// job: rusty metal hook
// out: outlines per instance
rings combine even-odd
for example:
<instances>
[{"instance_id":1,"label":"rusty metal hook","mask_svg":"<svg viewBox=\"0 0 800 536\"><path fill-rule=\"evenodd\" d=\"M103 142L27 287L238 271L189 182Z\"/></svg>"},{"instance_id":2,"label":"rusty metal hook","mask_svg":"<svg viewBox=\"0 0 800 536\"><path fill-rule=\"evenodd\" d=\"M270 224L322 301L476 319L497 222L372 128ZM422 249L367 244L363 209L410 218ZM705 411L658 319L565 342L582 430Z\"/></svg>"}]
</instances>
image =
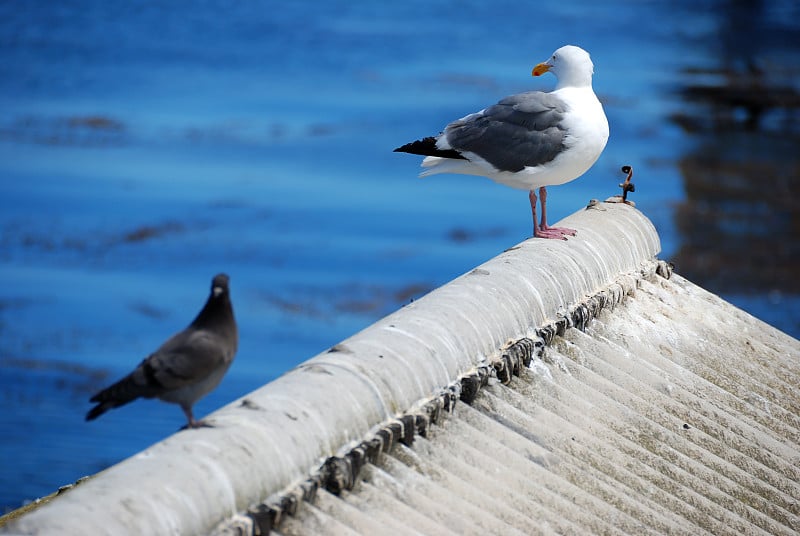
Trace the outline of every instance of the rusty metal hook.
<instances>
[{"instance_id":1,"label":"rusty metal hook","mask_svg":"<svg viewBox=\"0 0 800 536\"><path fill-rule=\"evenodd\" d=\"M622 201L628 204L627 197L628 192L635 192L635 185L631 181L633 174L633 170L632 166L628 165L624 165L621 169L623 173L627 174L626 178L624 182L619 184L623 191L622 196Z\"/></svg>"}]
</instances>

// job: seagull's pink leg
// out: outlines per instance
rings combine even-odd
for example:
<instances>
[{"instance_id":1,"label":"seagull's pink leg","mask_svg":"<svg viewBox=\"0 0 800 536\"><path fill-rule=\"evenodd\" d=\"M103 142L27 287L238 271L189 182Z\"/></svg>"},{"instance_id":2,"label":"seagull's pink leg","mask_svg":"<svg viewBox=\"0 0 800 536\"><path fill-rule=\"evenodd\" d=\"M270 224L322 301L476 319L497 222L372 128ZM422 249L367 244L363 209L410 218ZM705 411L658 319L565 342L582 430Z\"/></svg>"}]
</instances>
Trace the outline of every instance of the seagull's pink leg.
<instances>
[{"instance_id":1,"label":"seagull's pink leg","mask_svg":"<svg viewBox=\"0 0 800 536\"><path fill-rule=\"evenodd\" d=\"M537 223L537 215L536 211L537 197L534 190L530 190L529 194L533 223L533 236L537 238L560 239L566 240L565 234L558 231L554 231L550 229L540 227ZM544 224L546 220L544 210L545 212L545 206L542 202L542 223ZM545 195L541 198L544 202ZM540 194L542 191L540 188Z\"/></svg>"},{"instance_id":2,"label":"seagull's pink leg","mask_svg":"<svg viewBox=\"0 0 800 536\"><path fill-rule=\"evenodd\" d=\"M542 211L541 218L540 230L549 234L553 232L554 236L548 236L554 238L562 238L566 239L566 235L573 236L577 234L576 230L568 228L550 227L547 224L546 202L547 194L546 189L543 185L539 190L541 201L541 207Z\"/></svg>"},{"instance_id":3,"label":"seagull's pink leg","mask_svg":"<svg viewBox=\"0 0 800 536\"><path fill-rule=\"evenodd\" d=\"M538 227L536 210L537 198L536 194L534 190L530 190L529 197L532 215L533 225L533 236L536 237L536 234L539 229Z\"/></svg>"}]
</instances>

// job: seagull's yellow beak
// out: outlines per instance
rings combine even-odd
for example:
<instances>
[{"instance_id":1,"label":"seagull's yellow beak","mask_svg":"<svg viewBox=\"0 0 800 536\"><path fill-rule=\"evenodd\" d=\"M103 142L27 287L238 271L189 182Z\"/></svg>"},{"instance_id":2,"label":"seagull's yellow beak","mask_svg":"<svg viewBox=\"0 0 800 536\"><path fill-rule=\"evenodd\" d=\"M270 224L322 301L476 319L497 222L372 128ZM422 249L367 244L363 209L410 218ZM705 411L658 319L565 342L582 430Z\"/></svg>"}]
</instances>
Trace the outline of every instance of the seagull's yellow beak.
<instances>
[{"instance_id":1,"label":"seagull's yellow beak","mask_svg":"<svg viewBox=\"0 0 800 536\"><path fill-rule=\"evenodd\" d=\"M532 76L539 76L549 71L551 67L551 66L546 63L540 63L536 65L532 71Z\"/></svg>"}]
</instances>

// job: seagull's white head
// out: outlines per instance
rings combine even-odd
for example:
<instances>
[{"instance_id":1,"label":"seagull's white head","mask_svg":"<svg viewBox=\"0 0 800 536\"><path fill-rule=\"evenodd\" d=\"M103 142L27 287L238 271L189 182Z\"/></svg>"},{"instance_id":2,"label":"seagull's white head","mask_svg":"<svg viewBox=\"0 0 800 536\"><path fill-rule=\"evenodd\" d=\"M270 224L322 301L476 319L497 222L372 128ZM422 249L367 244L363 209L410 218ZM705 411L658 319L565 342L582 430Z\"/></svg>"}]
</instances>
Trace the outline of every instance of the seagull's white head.
<instances>
[{"instance_id":1,"label":"seagull's white head","mask_svg":"<svg viewBox=\"0 0 800 536\"><path fill-rule=\"evenodd\" d=\"M532 76L539 76L547 72L553 73L558 81L556 89L567 87L584 87L591 86L593 71L593 65L589 53L579 47L571 45L566 45L556 50L548 60L535 66L532 72Z\"/></svg>"}]
</instances>

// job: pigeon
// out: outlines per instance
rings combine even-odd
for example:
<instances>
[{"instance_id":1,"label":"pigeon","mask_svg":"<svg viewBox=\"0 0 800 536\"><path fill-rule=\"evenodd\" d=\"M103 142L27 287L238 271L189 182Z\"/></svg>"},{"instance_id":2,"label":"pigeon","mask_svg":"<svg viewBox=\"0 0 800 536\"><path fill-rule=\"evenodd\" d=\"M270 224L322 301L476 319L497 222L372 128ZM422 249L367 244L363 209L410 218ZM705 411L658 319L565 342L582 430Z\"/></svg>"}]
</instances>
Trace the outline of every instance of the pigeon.
<instances>
[{"instance_id":1,"label":"pigeon","mask_svg":"<svg viewBox=\"0 0 800 536\"><path fill-rule=\"evenodd\" d=\"M233 361L238 345L238 333L229 293L229 277L225 274L218 274L213 278L210 295L202 310L187 328L171 337L159 348L142 361L129 375L91 397L90 402L98 404L86 414L86 421L95 419L110 409L122 406L139 398L157 398L166 402L179 404L187 419L187 428L196 428L210 425L194 418L192 408L195 403L218 385Z\"/></svg>"},{"instance_id":2,"label":"pigeon","mask_svg":"<svg viewBox=\"0 0 800 536\"><path fill-rule=\"evenodd\" d=\"M424 156L422 177L439 173L451 173L483 176L510 187L528 190L533 220L533 237L563 239L576 233L573 229L551 227L547 224L546 203L546 186L563 184L581 176L596 162L606 145L609 134L608 123L602 107L592 88L593 64L588 52L576 46L568 45L557 49L548 60L535 66L531 75L538 76L550 71L559 80L554 91L548 93L532 91L509 96L493 105L448 124L442 133L409 143L394 150ZM537 223L537 188L541 199L541 222Z\"/></svg>"}]
</instances>

